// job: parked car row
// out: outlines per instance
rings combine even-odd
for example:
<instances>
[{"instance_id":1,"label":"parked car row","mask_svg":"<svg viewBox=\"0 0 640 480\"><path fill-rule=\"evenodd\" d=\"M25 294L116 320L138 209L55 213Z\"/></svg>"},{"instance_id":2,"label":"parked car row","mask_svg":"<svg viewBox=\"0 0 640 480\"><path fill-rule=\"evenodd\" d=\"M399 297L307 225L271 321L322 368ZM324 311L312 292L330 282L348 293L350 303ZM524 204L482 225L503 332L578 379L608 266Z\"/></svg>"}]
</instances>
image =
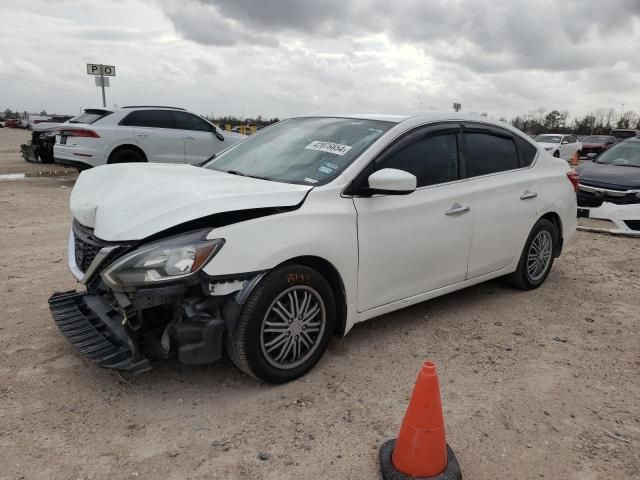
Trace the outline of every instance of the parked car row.
<instances>
[{"instance_id":1,"label":"parked car row","mask_svg":"<svg viewBox=\"0 0 640 480\"><path fill-rule=\"evenodd\" d=\"M618 142L631 138L635 138L640 137L640 130L618 128L612 130L610 135L600 135L582 136L578 137L573 135L552 133L539 135L535 137L535 141L541 144L546 151L550 152L553 156L567 160L570 160L577 151L580 159L592 159L596 157Z\"/></svg>"},{"instance_id":2,"label":"parked car row","mask_svg":"<svg viewBox=\"0 0 640 480\"><path fill-rule=\"evenodd\" d=\"M69 199L73 220L68 246L70 271L87 290L58 292L49 299L51 312L61 332L78 350L101 366L136 374L150 368L155 360L172 357L191 365L219 360L224 345L236 367L262 381L280 383L297 378L312 368L324 353L333 333L346 334L355 323L503 275L515 287L527 290L540 286L576 229L577 174L521 132L502 123L477 116L424 114L415 116L363 115L298 117L282 121L228 148L198 168L191 166L201 158L186 159L198 132L211 149L222 147L230 139L184 110L156 107L133 107L106 114L90 123L64 125L57 133L55 160L108 163L120 145L139 154L137 147L166 165L123 163L89 169L80 175ZM171 144L162 137L173 132Z\"/></svg>"}]
</instances>

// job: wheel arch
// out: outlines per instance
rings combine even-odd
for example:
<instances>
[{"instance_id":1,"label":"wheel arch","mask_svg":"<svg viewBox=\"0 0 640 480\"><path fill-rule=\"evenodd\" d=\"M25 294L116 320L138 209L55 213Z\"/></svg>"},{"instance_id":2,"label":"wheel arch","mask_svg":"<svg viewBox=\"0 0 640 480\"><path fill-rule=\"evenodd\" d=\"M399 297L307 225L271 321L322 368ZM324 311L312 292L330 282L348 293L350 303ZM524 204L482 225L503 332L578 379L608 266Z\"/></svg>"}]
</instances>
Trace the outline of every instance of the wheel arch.
<instances>
[{"instance_id":1,"label":"wheel arch","mask_svg":"<svg viewBox=\"0 0 640 480\"><path fill-rule=\"evenodd\" d=\"M347 311L346 292L343 280L339 272L333 264L325 259L317 256L309 255L292 258L280 263L274 269L286 264L298 264L306 266L317 271L326 279L330 286L335 299L336 307L336 317L335 332L342 336L346 329Z\"/></svg>"},{"instance_id":2,"label":"wheel arch","mask_svg":"<svg viewBox=\"0 0 640 480\"><path fill-rule=\"evenodd\" d=\"M558 242L555 249L554 253L554 257L559 257L562 251L563 245L563 228L561 219L559 215L555 212L551 211L546 213L539 218L545 219L551 222L556 228L559 235Z\"/></svg>"},{"instance_id":3,"label":"wheel arch","mask_svg":"<svg viewBox=\"0 0 640 480\"><path fill-rule=\"evenodd\" d=\"M126 143L117 146L111 150L108 156L107 164L111 164L113 156L118 152L125 149L133 150L139 153L143 157L145 162L149 162L147 156L143 150L138 146L134 144Z\"/></svg>"}]
</instances>

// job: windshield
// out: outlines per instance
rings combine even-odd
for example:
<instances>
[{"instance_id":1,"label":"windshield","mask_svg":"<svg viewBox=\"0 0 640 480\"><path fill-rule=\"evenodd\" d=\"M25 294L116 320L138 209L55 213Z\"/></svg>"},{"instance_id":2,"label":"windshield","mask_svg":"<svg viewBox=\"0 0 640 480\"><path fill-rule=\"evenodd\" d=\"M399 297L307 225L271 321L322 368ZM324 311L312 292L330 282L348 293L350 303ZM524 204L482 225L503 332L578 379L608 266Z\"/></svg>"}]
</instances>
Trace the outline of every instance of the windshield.
<instances>
[{"instance_id":1,"label":"windshield","mask_svg":"<svg viewBox=\"0 0 640 480\"><path fill-rule=\"evenodd\" d=\"M538 135L535 139L536 142L547 143L560 143L561 139L561 136L557 135Z\"/></svg>"},{"instance_id":2,"label":"windshield","mask_svg":"<svg viewBox=\"0 0 640 480\"><path fill-rule=\"evenodd\" d=\"M588 136L582 140L582 143L597 144L604 144L610 141L611 141L611 137L605 136Z\"/></svg>"},{"instance_id":3,"label":"windshield","mask_svg":"<svg viewBox=\"0 0 640 480\"><path fill-rule=\"evenodd\" d=\"M636 141L627 141L618 144L612 147L596 159L596 163L624 166L640 167L640 142Z\"/></svg>"},{"instance_id":4,"label":"windshield","mask_svg":"<svg viewBox=\"0 0 640 480\"><path fill-rule=\"evenodd\" d=\"M390 122L341 118L293 118L269 127L231 148L203 167L244 176L248 176L289 183L312 185L320 185L328 183L337 176L382 135L394 125Z\"/></svg>"}]
</instances>

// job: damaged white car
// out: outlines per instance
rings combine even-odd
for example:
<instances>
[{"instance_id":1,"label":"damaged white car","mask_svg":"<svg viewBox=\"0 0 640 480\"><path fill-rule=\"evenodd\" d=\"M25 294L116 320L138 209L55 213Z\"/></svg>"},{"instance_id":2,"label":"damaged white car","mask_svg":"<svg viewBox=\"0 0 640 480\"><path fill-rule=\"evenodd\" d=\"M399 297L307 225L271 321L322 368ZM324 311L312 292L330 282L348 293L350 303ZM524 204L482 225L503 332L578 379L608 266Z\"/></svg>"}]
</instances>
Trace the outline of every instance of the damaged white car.
<instances>
[{"instance_id":1,"label":"damaged white car","mask_svg":"<svg viewBox=\"0 0 640 480\"><path fill-rule=\"evenodd\" d=\"M54 293L48 303L60 331L82 353L101 366L134 373L150 368L152 360L175 357L182 363L199 364L216 361L225 347L234 363L244 372L265 382L280 383L302 376L321 358L333 333L345 334L358 322L503 275L521 289L540 287L576 226L576 176L563 161L552 157L514 128L482 117L432 114L409 117L374 115L292 118L270 127L227 150L201 168L188 165L121 164L97 167L81 174L69 200L74 219L68 247L70 269L87 290Z\"/></svg>"},{"instance_id":2,"label":"damaged white car","mask_svg":"<svg viewBox=\"0 0 640 480\"><path fill-rule=\"evenodd\" d=\"M632 138L615 145L591 162L582 163L576 170L580 176L580 184L577 196L580 227L589 230L634 236L640 236L640 138Z\"/></svg>"}]
</instances>

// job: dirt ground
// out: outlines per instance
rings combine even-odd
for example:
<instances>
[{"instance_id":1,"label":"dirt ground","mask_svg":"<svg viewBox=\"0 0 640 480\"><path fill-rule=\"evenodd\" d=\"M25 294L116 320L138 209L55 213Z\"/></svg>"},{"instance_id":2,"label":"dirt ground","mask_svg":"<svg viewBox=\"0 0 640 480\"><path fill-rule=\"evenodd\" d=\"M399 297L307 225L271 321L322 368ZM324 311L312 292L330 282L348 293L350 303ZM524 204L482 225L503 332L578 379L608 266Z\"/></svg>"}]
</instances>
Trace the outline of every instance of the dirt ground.
<instances>
[{"instance_id":1,"label":"dirt ground","mask_svg":"<svg viewBox=\"0 0 640 480\"><path fill-rule=\"evenodd\" d=\"M357 325L345 338L335 337L323 359L305 378L282 386L262 385L236 371L227 359L209 366L195 367L166 362L129 382L80 358L56 328L48 312L47 299L56 290L77 288L66 266L66 245L70 222L67 205L74 177L34 177L0 182L0 479L379 479L378 450L383 441L396 436L421 362L430 358L438 364L448 441L456 453L466 479L640 479L640 240L580 232L557 261L546 284L534 292L515 291L496 280ZM0 174L63 170L59 167L26 164L17 153L28 132L0 128Z\"/></svg>"}]
</instances>

